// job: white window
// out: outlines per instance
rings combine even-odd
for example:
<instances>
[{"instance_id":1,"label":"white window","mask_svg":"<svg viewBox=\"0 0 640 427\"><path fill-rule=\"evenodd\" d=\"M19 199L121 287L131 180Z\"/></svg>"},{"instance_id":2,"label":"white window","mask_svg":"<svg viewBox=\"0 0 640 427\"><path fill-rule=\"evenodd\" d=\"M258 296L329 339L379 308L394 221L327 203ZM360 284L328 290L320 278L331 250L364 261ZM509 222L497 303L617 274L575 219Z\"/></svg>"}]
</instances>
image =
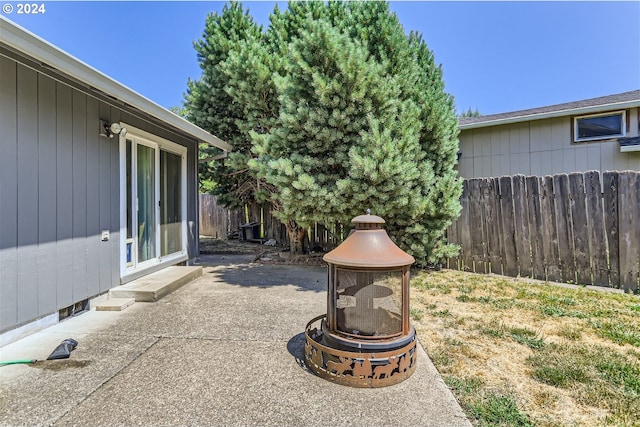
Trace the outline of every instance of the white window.
<instances>
[{"instance_id":1,"label":"white window","mask_svg":"<svg viewBox=\"0 0 640 427\"><path fill-rule=\"evenodd\" d=\"M626 135L626 111L617 111L613 112L575 117L574 120L574 142L590 141L622 137Z\"/></svg>"}]
</instances>

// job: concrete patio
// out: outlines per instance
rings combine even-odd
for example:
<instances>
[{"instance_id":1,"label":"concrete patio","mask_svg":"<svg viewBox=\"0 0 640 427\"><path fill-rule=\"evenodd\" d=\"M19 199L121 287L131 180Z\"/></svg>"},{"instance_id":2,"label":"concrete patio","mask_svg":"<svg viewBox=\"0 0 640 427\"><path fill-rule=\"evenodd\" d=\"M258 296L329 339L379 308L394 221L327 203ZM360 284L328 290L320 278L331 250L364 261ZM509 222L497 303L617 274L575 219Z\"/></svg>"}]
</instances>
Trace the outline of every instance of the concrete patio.
<instances>
[{"instance_id":1,"label":"concrete patio","mask_svg":"<svg viewBox=\"0 0 640 427\"><path fill-rule=\"evenodd\" d=\"M251 264L252 256L230 255L202 256L204 275L156 302L137 302L123 311L91 311L65 321L0 349L0 361L29 358L43 360L64 338L74 338L80 343L69 359L0 367L0 426L69 425L113 426L118 425L172 426L183 425L201 425L380 426L384 425L463 426L471 425L423 350L419 347L418 366L413 376L398 385L379 389L358 389L341 386L318 378L305 369L303 360L304 328L307 321L326 311L326 278L324 268Z\"/></svg>"}]
</instances>

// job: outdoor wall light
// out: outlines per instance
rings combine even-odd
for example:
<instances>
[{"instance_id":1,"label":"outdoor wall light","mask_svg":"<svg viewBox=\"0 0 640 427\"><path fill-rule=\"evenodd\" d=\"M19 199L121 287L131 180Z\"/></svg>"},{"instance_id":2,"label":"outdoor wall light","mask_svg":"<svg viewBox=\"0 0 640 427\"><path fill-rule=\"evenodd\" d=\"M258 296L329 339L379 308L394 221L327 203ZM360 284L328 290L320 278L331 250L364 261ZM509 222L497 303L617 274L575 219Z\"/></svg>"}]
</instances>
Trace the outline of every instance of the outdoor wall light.
<instances>
[{"instance_id":1,"label":"outdoor wall light","mask_svg":"<svg viewBox=\"0 0 640 427\"><path fill-rule=\"evenodd\" d=\"M111 124L104 120L100 120L100 132L99 136L102 136L111 138L115 135L120 135L120 134L124 136L127 132L126 128L122 128L119 123L111 123Z\"/></svg>"}]
</instances>

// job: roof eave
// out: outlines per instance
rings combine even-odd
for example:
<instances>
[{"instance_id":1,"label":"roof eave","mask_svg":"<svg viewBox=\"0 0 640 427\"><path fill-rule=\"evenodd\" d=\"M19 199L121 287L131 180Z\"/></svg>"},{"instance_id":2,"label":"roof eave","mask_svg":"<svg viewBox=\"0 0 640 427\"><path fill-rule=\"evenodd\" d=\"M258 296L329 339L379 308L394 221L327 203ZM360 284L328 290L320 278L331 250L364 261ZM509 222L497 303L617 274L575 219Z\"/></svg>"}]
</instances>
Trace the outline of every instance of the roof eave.
<instances>
[{"instance_id":1,"label":"roof eave","mask_svg":"<svg viewBox=\"0 0 640 427\"><path fill-rule=\"evenodd\" d=\"M630 108L640 107L640 100L632 100L623 102L597 105L592 106L546 112L535 114L529 114L505 118L499 118L492 120L481 121L472 123L458 125L459 130L465 130L493 126L510 124L528 121L537 120L576 115L586 114Z\"/></svg>"},{"instance_id":2,"label":"roof eave","mask_svg":"<svg viewBox=\"0 0 640 427\"><path fill-rule=\"evenodd\" d=\"M0 30L2 34L2 42L14 49L23 53L91 87L95 88L125 103L135 107L143 112L185 132L199 141L221 149L225 151L232 151L231 145L162 107L145 97L118 82L25 29L0 16Z\"/></svg>"}]
</instances>

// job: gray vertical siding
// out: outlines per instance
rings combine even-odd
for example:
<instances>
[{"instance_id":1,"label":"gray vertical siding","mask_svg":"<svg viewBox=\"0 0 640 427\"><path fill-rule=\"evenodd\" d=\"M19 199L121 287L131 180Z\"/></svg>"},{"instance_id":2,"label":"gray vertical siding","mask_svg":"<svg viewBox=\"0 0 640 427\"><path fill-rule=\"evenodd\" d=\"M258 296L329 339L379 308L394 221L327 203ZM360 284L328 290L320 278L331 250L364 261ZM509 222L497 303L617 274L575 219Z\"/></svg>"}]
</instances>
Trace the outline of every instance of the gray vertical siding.
<instances>
[{"instance_id":1,"label":"gray vertical siding","mask_svg":"<svg viewBox=\"0 0 640 427\"><path fill-rule=\"evenodd\" d=\"M459 174L464 178L496 177L519 174L540 176L591 170L640 170L640 152L621 153L618 141L613 140L582 143L572 143L571 130L571 116L547 119L464 130L459 135L461 155L458 168ZM630 136L638 135L637 122L632 121L629 131ZM631 109L631 115L637 115L637 109Z\"/></svg>"},{"instance_id":2,"label":"gray vertical siding","mask_svg":"<svg viewBox=\"0 0 640 427\"><path fill-rule=\"evenodd\" d=\"M88 296L87 289L87 263L88 259L87 248L87 208L87 173L86 152L87 148L86 133L87 122L86 95L74 90L72 100L72 183L72 251L71 255L72 263L72 274L71 278L72 288L72 299L77 302ZM96 169L98 165L92 165L91 171Z\"/></svg>"},{"instance_id":3,"label":"gray vertical siding","mask_svg":"<svg viewBox=\"0 0 640 427\"><path fill-rule=\"evenodd\" d=\"M18 267L17 276L18 286L18 322L24 321L37 317L38 313L37 301L33 301L33 296L37 295L38 279L36 270L37 260L38 229L37 224L38 200L37 196L38 192L38 174L36 170L38 156L37 97L37 72L18 64L17 71L17 133L18 139L17 162L18 191L17 195Z\"/></svg>"},{"instance_id":4,"label":"gray vertical siding","mask_svg":"<svg viewBox=\"0 0 640 427\"><path fill-rule=\"evenodd\" d=\"M17 116L16 63L0 56L0 73L2 77L0 85L0 130L0 142L0 281L0 325L11 325L17 321L17 300L18 296L17 281L17 244L18 240L17 219L17 209L16 205L17 197Z\"/></svg>"},{"instance_id":5,"label":"gray vertical siding","mask_svg":"<svg viewBox=\"0 0 640 427\"><path fill-rule=\"evenodd\" d=\"M38 235L37 259L38 287L37 291L39 312L52 312L56 310L56 291L57 287L56 262L56 234L57 221L56 217L57 199L57 169L55 160L56 156L56 83L52 80L40 75L38 79L38 154L37 158L38 182L38 221L37 225Z\"/></svg>"},{"instance_id":6,"label":"gray vertical siding","mask_svg":"<svg viewBox=\"0 0 640 427\"><path fill-rule=\"evenodd\" d=\"M111 153L116 150L113 144L103 143L98 145L98 154L99 158L97 174L99 187L98 192L98 211L99 229L111 231L118 227L116 223L112 228L111 219L111 197L112 185L111 180L112 170L118 171L119 165L112 165ZM117 284L118 276L117 272L112 265L112 258L114 250L118 250L116 245L100 244L98 246L99 254L98 258L99 264L99 291L102 292L106 291ZM99 106L99 117L110 117L110 107L101 103ZM109 239L113 239L112 235Z\"/></svg>"},{"instance_id":7,"label":"gray vertical siding","mask_svg":"<svg viewBox=\"0 0 640 427\"><path fill-rule=\"evenodd\" d=\"M72 207L73 197L72 193L73 179L72 155L73 151L71 122L72 124L72 88L57 83L56 98L57 102L56 149L56 171L57 175L56 186L57 190L56 203L56 289L57 300L56 306L61 308L71 305L73 301L70 272L72 271L72 226L73 222ZM52 282L43 286L53 286Z\"/></svg>"},{"instance_id":8,"label":"gray vertical siding","mask_svg":"<svg viewBox=\"0 0 640 427\"><path fill-rule=\"evenodd\" d=\"M99 238L87 239L87 254L93 254L87 257L86 272L86 293L89 295L95 295L100 293L100 263L99 259L100 247L103 243L101 240L100 219L100 188L99 175L100 162L99 151L100 139L98 125L100 119L93 121L89 118L99 117L99 103L95 98L87 98L86 113L88 119L86 129L86 164L96 167L92 170L86 170L86 185L87 189L86 196L86 228L88 232L97 232Z\"/></svg>"},{"instance_id":9,"label":"gray vertical siding","mask_svg":"<svg viewBox=\"0 0 640 427\"><path fill-rule=\"evenodd\" d=\"M196 173L196 144L192 140L151 123L60 81L4 55L0 55L0 126L2 130L0 142L0 332L6 331L108 290L120 284L120 183L118 138L99 137L99 120L122 121L188 148L187 171L187 222L197 223L197 186L194 177ZM194 258L197 245L194 236L188 240L189 255ZM102 230L109 230L110 238L106 243L101 241Z\"/></svg>"}]
</instances>

